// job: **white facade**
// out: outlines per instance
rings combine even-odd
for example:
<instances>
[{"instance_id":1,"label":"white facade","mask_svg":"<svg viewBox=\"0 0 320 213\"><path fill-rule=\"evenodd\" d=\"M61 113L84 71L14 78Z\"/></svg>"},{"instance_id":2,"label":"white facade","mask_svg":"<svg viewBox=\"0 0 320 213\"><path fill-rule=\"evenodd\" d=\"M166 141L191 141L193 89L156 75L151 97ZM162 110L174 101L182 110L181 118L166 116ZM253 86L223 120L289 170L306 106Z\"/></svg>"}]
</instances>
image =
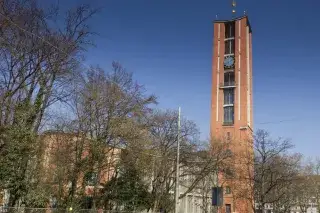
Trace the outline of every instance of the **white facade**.
<instances>
[{"instance_id":1,"label":"white facade","mask_svg":"<svg viewBox=\"0 0 320 213\"><path fill-rule=\"evenodd\" d=\"M186 196L179 200L179 213L204 213L211 212L211 207L212 209L211 202L211 194L210 196L202 195L204 194L200 193L200 190L193 190L193 191L187 194Z\"/></svg>"},{"instance_id":2,"label":"white facade","mask_svg":"<svg viewBox=\"0 0 320 213\"><path fill-rule=\"evenodd\" d=\"M204 180L199 182L197 186L194 189L181 199L179 201L179 213L207 213L212 212L212 188L215 184L214 183L214 177L212 176L213 177L208 177ZM193 181L192 176L186 175L188 176L182 177L180 178L179 191L180 195L184 194L188 188L188 187Z\"/></svg>"},{"instance_id":3,"label":"white facade","mask_svg":"<svg viewBox=\"0 0 320 213\"><path fill-rule=\"evenodd\" d=\"M179 199L178 205L179 209L179 213L211 213L213 209L212 204L212 188L214 185L214 176L205 178L207 180L200 181L198 185L191 191L184 196L183 198ZM194 181L193 176L189 175L183 175L184 173L183 168L180 168L180 175L179 190L179 194L182 195L187 191L189 187ZM169 193L174 197L175 192L174 189ZM149 189L152 190L152 181L150 181ZM150 178L153 179L153 177Z\"/></svg>"}]
</instances>

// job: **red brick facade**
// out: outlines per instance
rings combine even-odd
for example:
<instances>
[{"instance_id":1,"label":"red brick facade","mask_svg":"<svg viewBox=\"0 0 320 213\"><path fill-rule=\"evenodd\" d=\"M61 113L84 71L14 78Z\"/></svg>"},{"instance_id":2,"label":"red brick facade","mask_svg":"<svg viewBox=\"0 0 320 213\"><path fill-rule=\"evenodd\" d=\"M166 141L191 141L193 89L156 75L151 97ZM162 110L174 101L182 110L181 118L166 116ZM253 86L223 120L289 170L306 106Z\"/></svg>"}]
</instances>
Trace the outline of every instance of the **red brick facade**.
<instances>
[{"instance_id":1,"label":"red brick facade","mask_svg":"<svg viewBox=\"0 0 320 213\"><path fill-rule=\"evenodd\" d=\"M249 178L252 174L252 165L247 163L252 160L253 147L251 142L251 138L253 126L252 81L252 41L250 24L247 16L225 21L216 21L214 24L212 79L211 120L210 125L211 137L229 137L230 148L235 157L233 159L237 178L228 181L221 173L219 180L219 185L230 187L232 193L224 195L224 206L221 213L225 213L225 204L231 205L231 212L246 213L252 212L252 190L252 185ZM224 116L224 111L227 105L233 107L233 118L231 123L229 118L227 124L225 121L228 116ZM229 55L234 58L234 68L226 70L224 66L224 62ZM233 76L234 82L231 87L227 86L231 83L224 80L225 72L234 72ZM225 52L229 38L234 39L234 49L231 54ZM234 23L234 30L232 36L226 38L225 35L226 28L229 28L228 23ZM226 105L225 92L228 89L233 91L232 101L229 101ZM245 160L243 155L250 159ZM240 193L239 189L243 190Z\"/></svg>"}]
</instances>

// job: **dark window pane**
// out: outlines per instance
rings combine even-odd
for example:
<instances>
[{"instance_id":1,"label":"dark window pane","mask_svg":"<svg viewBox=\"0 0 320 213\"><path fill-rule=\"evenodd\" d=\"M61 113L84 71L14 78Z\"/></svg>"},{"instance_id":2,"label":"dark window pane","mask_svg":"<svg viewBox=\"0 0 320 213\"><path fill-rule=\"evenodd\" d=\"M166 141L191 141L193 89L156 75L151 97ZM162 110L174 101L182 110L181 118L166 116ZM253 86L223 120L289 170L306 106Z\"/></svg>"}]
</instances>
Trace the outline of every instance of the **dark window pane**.
<instances>
[{"instance_id":1,"label":"dark window pane","mask_svg":"<svg viewBox=\"0 0 320 213\"><path fill-rule=\"evenodd\" d=\"M226 213L231 213L231 204L226 204Z\"/></svg>"},{"instance_id":2,"label":"dark window pane","mask_svg":"<svg viewBox=\"0 0 320 213\"><path fill-rule=\"evenodd\" d=\"M234 90L232 89L225 89L224 92L224 103L225 105L230 104L234 104Z\"/></svg>"},{"instance_id":3,"label":"dark window pane","mask_svg":"<svg viewBox=\"0 0 320 213\"><path fill-rule=\"evenodd\" d=\"M229 149L227 149L226 152L226 156L231 157L233 154L231 150Z\"/></svg>"},{"instance_id":4,"label":"dark window pane","mask_svg":"<svg viewBox=\"0 0 320 213\"><path fill-rule=\"evenodd\" d=\"M228 22L230 23L226 23L225 26L225 38L230 38L235 36L235 23L233 22Z\"/></svg>"},{"instance_id":5,"label":"dark window pane","mask_svg":"<svg viewBox=\"0 0 320 213\"><path fill-rule=\"evenodd\" d=\"M85 181L88 186L92 186L96 184L97 178L97 173L93 172L88 172L87 174L86 172L84 179L85 177Z\"/></svg>"},{"instance_id":6,"label":"dark window pane","mask_svg":"<svg viewBox=\"0 0 320 213\"><path fill-rule=\"evenodd\" d=\"M212 205L215 206L221 206L223 203L223 188L221 187L213 187L212 190Z\"/></svg>"},{"instance_id":7,"label":"dark window pane","mask_svg":"<svg viewBox=\"0 0 320 213\"><path fill-rule=\"evenodd\" d=\"M234 72L226 72L224 75L224 86L234 86L235 80L235 76Z\"/></svg>"},{"instance_id":8,"label":"dark window pane","mask_svg":"<svg viewBox=\"0 0 320 213\"><path fill-rule=\"evenodd\" d=\"M234 45L235 47L234 43L234 39L230 39L232 40L226 40L225 43L225 54L234 54L234 48L235 50Z\"/></svg>"},{"instance_id":9,"label":"dark window pane","mask_svg":"<svg viewBox=\"0 0 320 213\"><path fill-rule=\"evenodd\" d=\"M227 132L227 136L226 137L229 142L231 139L231 133L229 132Z\"/></svg>"},{"instance_id":10,"label":"dark window pane","mask_svg":"<svg viewBox=\"0 0 320 213\"><path fill-rule=\"evenodd\" d=\"M234 107L232 106L226 106L228 107L224 107L224 123L229 124L233 124L234 118Z\"/></svg>"},{"instance_id":11,"label":"dark window pane","mask_svg":"<svg viewBox=\"0 0 320 213\"><path fill-rule=\"evenodd\" d=\"M232 169L228 168L226 168L224 174L226 179L227 178L233 178L234 177L234 173Z\"/></svg>"},{"instance_id":12,"label":"dark window pane","mask_svg":"<svg viewBox=\"0 0 320 213\"><path fill-rule=\"evenodd\" d=\"M230 50L229 44L229 40L225 41L225 54L229 54L229 48Z\"/></svg>"},{"instance_id":13,"label":"dark window pane","mask_svg":"<svg viewBox=\"0 0 320 213\"><path fill-rule=\"evenodd\" d=\"M228 186L226 186L226 194L230 194L231 192L231 188Z\"/></svg>"}]
</instances>

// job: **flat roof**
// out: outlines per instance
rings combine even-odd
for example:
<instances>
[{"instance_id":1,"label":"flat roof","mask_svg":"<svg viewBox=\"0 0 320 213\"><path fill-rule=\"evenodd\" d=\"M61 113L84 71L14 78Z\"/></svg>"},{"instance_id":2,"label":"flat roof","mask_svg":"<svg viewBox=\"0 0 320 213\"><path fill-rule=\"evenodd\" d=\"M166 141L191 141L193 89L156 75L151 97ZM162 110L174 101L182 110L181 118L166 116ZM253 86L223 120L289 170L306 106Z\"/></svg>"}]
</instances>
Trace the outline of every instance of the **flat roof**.
<instances>
[{"instance_id":1,"label":"flat roof","mask_svg":"<svg viewBox=\"0 0 320 213\"><path fill-rule=\"evenodd\" d=\"M249 19L247 15L242 16L238 17L228 20L216 20L212 22L217 23L223 23L235 21L246 18L247 20L247 26L249 26L249 30L252 34L252 29L250 24Z\"/></svg>"}]
</instances>

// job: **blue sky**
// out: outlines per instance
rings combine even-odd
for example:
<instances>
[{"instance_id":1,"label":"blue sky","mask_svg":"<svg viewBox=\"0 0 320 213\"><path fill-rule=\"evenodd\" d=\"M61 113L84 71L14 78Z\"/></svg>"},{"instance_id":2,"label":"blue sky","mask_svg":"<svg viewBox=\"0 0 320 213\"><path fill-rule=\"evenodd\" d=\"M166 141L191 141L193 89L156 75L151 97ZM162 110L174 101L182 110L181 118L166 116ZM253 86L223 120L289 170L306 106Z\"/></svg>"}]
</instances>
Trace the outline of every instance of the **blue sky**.
<instances>
[{"instance_id":1,"label":"blue sky","mask_svg":"<svg viewBox=\"0 0 320 213\"><path fill-rule=\"evenodd\" d=\"M92 19L93 30L100 34L95 40L96 46L87 52L87 64L98 64L108 71L112 60L120 61L127 70L133 73L136 80L145 85L149 93L155 93L159 98L159 108L177 109L181 105L183 116L196 122L201 131L201 136L204 140L209 134L212 42L213 28L212 22L218 14L219 19L226 19L231 17L231 0L203 0L199 1L193 0L98 0L90 2L94 7L104 7L102 11ZM255 129L262 128L270 131L273 136L280 136L291 139L296 146L296 150L306 155L317 156L317 149L320 114L319 110L320 98L319 78L320 44L320 31L318 11L320 7L320 1L314 0L267 0L263 1L249 0L237 0L237 15L243 15L243 11L247 10L253 31L253 47L254 117ZM77 2L89 2L84 1L69 0L64 6L71 6Z\"/></svg>"}]
</instances>

